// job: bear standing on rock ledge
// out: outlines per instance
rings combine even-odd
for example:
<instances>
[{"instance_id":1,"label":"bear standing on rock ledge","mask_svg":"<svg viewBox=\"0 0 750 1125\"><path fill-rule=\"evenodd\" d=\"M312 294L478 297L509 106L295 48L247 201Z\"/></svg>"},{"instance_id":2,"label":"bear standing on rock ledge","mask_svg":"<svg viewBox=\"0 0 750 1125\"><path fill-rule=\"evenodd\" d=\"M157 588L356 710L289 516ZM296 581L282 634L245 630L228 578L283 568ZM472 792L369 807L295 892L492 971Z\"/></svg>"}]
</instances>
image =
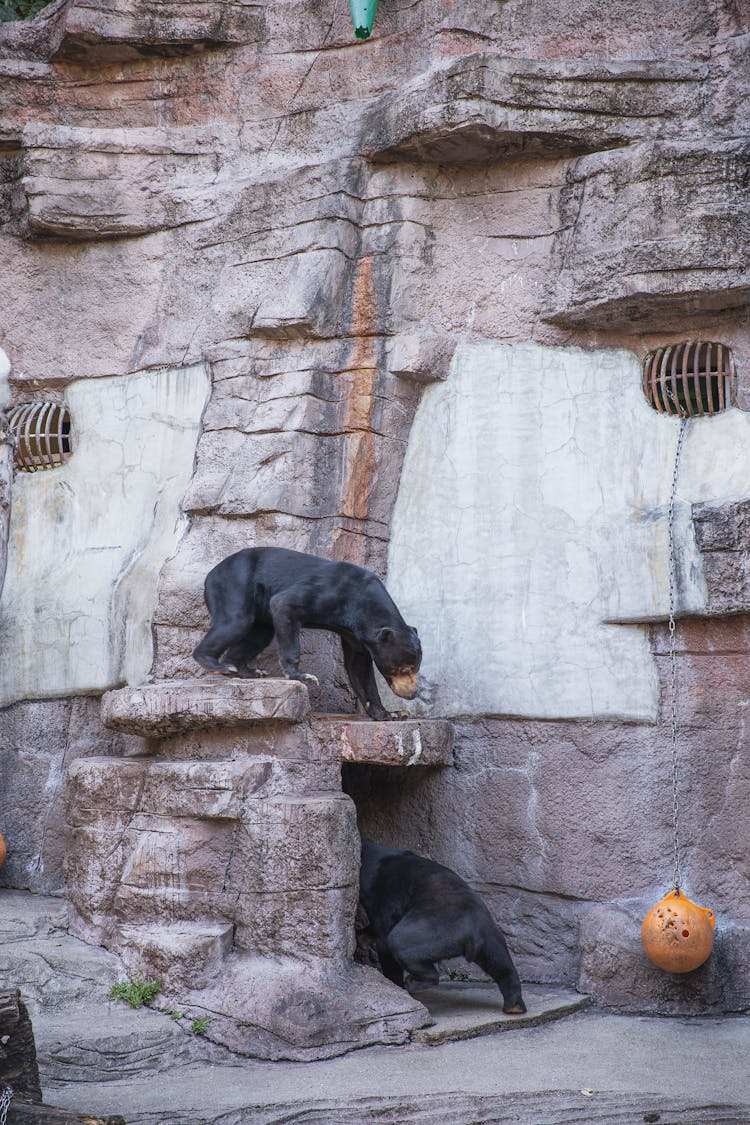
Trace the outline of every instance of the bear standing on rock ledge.
<instances>
[{"instance_id":1,"label":"bear standing on rock ledge","mask_svg":"<svg viewBox=\"0 0 750 1125\"><path fill-rule=\"evenodd\" d=\"M192 655L208 671L229 675L251 676L250 662L269 645L275 634L284 677L317 684L315 676L299 672L301 627L333 631L341 637L345 667L354 692L371 718L382 721L391 718L380 700L373 669L373 662L396 695L410 700L417 695L417 675L422 655L416 628L407 626L379 578L367 569L345 562L332 561L279 547L246 548L226 558L210 571L205 581L205 599L213 624Z\"/></svg>"}]
</instances>

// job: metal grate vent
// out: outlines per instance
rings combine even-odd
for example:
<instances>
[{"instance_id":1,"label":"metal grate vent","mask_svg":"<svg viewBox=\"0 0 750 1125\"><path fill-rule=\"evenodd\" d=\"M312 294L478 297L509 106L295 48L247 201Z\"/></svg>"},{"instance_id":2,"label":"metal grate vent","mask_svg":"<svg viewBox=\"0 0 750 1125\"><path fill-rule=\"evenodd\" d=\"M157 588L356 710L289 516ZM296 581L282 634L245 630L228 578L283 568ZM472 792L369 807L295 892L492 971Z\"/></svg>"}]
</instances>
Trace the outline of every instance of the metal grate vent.
<instances>
[{"instance_id":1,"label":"metal grate vent","mask_svg":"<svg viewBox=\"0 0 750 1125\"><path fill-rule=\"evenodd\" d=\"M687 418L714 415L733 403L734 367L730 349L724 344L706 341L688 341L655 350L646 356L643 363L643 391L650 405L658 412Z\"/></svg>"},{"instance_id":2,"label":"metal grate vent","mask_svg":"<svg viewBox=\"0 0 750 1125\"><path fill-rule=\"evenodd\" d=\"M70 429L71 421L67 407L58 403L36 402L11 407L7 412L8 426L15 439L15 464L18 469L30 472L54 468L62 464L71 453Z\"/></svg>"}]
</instances>

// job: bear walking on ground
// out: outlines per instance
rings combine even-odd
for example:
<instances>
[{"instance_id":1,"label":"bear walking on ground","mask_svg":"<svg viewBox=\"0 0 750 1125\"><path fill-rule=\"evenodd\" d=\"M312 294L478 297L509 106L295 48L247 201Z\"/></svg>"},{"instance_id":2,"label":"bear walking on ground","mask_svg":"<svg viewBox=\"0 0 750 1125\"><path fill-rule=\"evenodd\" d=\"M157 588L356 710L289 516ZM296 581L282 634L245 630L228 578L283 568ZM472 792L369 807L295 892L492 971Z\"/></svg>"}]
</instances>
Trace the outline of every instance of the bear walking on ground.
<instances>
[{"instance_id":1,"label":"bear walking on ground","mask_svg":"<svg viewBox=\"0 0 750 1125\"><path fill-rule=\"evenodd\" d=\"M410 981L436 985L439 979L436 962L460 956L477 965L496 982L503 996L503 1012L510 1014L526 1013L520 981L502 933L495 923L482 899L452 870L410 851L388 849L362 838L359 900L367 916L368 928L364 932L373 938L383 973L402 988Z\"/></svg>"}]
</instances>

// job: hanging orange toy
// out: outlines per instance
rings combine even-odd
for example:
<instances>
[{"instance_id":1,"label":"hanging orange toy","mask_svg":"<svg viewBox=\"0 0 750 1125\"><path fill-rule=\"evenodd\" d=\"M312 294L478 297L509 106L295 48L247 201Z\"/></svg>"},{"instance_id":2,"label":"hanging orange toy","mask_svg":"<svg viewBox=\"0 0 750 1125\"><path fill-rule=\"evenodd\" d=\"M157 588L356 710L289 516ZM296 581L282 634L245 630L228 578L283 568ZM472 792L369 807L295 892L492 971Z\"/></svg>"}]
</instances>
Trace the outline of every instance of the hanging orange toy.
<instances>
[{"instance_id":1,"label":"hanging orange toy","mask_svg":"<svg viewBox=\"0 0 750 1125\"><path fill-rule=\"evenodd\" d=\"M642 923L641 938L644 950L651 961L666 972L683 973L696 969L705 962L710 954L713 946L715 920L713 911L693 903L676 888L669 893L648 911Z\"/></svg>"}]
</instances>

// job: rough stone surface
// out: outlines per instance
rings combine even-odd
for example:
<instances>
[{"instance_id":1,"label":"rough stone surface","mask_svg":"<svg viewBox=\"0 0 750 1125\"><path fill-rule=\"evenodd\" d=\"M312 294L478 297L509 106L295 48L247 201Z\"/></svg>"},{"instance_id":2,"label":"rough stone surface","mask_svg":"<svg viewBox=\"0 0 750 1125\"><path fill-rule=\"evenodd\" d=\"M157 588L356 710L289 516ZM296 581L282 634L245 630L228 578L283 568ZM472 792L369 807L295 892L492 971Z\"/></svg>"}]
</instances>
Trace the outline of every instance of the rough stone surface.
<instances>
[{"instance_id":1,"label":"rough stone surface","mask_svg":"<svg viewBox=\"0 0 750 1125\"><path fill-rule=\"evenodd\" d=\"M388 342L387 361L389 371L395 375L412 379L421 384L426 384L447 378L455 342L450 336L434 335L422 335L418 333L403 333L395 336Z\"/></svg>"},{"instance_id":2,"label":"rough stone surface","mask_svg":"<svg viewBox=\"0 0 750 1125\"><path fill-rule=\"evenodd\" d=\"M366 719L353 721L346 718L323 718L313 721L313 732L319 743L322 755L345 762L354 762L402 767L451 765L452 759L453 730L450 723L436 720L418 721L413 720L376 723Z\"/></svg>"},{"instance_id":3,"label":"rough stone surface","mask_svg":"<svg viewBox=\"0 0 750 1125\"><path fill-rule=\"evenodd\" d=\"M68 842L66 880L72 934L118 953L133 975L140 972L163 982L158 1005L169 1011L187 1003L209 1021L206 1036L242 1055L303 1060L335 1055L372 1042L403 1042L430 1018L424 1007L375 971L354 964L354 917L358 896L359 843L353 802L340 791L338 756L318 749L324 740L303 721L309 708L305 686L283 680L253 681L204 678L196 681L146 685L110 693L103 700L103 718L111 726L150 737L143 755L126 759L90 758L73 762L68 771ZM275 753L283 723L300 725L287 734L291 753ZM263 728L270 728L270 749L264 743Z\"/></svg>"},{"instance_id":4,"label":"rough stone surface","mask_svg":"<svg viewBox=\"0 0 750 1125\"><path fill-rule=\"evenodd\" d=\"M750 607L750 501L741 501L727 504L706 503L694 505L692 512L697 546L701 553L707 593L707 609L716 615L746 612Z\"/></svg>"},{"instance_id":5,"label":"rough stone surface","mask_svg":"<svg viewBox=\"0 0 750 1125\"><path fill-rule=\"evenodd\" d=\"M750 204L747 193L747 168L750 146L744 140L699 148L693 143L643 143L624 150L583 158L572 168L560 204L563 229L557 239L557 267L552 296L545 315L560 323L583 323L592 327L633 322L651 328L729 308L746 307L750 298L750 276L747 265L747 248L750 235ZM666 216L682 215L689 199L690 223L664 221Z\"/></svg>"},{"instance_id":6,"label":"rough stone surface","mask_svg":"<svg viewBox=\"0 0 750 1125\"><path fill-rule=\"evenodd\" d=\"M5 838L8 854L0 873L1 898L8 887L27 888L41 893L60 892L63 885L63 862L66 849L65 828L65 777L67 766L77 758L108 754L126 754L138 750L137 740L106 730L99 720L99 697L81 697L53 702L23 702L0 710L0 792L6 795L0 810L0 831Z\"/></svg>"},{"instance_id":7,"label":"rough stone surface","mask_svg":"<svg viewBox=\"0 0 750 1125\"><path fill-rule=\"evenodd\" d=\"M445 164L489 163L517 155L530 156L570 155L610 148L642 136L680 131L700 113L700 81L705 79L705 68L698 62L587 63L582 61L505 58L490 54L472 54L434 69L375 103L365 124L364 149L369 159L408 159Z\"/></svg>"},{"instance_id":8,"label":"rough stone surface","mask_svg":"<svg viewBox=\"0 0 750 1125\"><path fill-rule=\"evenodd\" d=\"M145 1008L133 1010L124 1002L112 1002L108 996L111 985L128 977L116 955L84 943L68 933L68 909L64 899L5 890L0 898L0 968L4 978L18 980L31 1015L45 1100L57 1101L48 1091L71 1083L122 1080L160 1074L200 1058L214 1063L232 1061L232 1056L219 1047L186 1034L188 1022L168 1019Z\"/></svg>"},{"instance_id":9,"label":"rough stone surface","mask_svg":"<svg viewBox=\"0 0 750 1125\"><path fill-rule=\"evenodd\" d=\"M46 59L55 58L68 61L81 61L91 65L195 52L216 45L253 40L258 30L257 8L254 4L214 2L163 3L159 0L143 3L132 0L112 0L93 6L84 1L54 0L33 21L5 23L0 30L0 57L4 54L12 58Z\"/></svg>"},{"instance_id":10,"label":"rough stone surface","mask_svg":"<svg viewBox=\"0 0 750 1125\"><path fill-rule=\"evenodd\" d=\"M105 693L102 700L102 718L104 725L112 729L149 738L160 738L185 731L226 726L235 727L258 722L301 722L309 713L309 700L306 688L302 683L286 680L248 680L224 678L161 682Z\"/></svg>"},{"instance_id":11,"label":"rough stone surface","mask_svg":"<svg viewBox=\"0 0 750 1125\"><path fill-rule=\"evenodd\" d=\"M583 917L580 930L581 964L579 987L603 1005L614 1010L626 1012L658 1011L665 1015L701 1015L748 1011L750 1007L750 989L748 985L748 965L750 961L750 928L733 924L731 920L721 920L716 933L712 953L701 967L685 974L666 973L654 966L647 957L640 942L640 930L644 915L654 902L630 902L592 906Z\"/></svg>"},{"instance_id":12,"label":"rough stone surface","mask_svg":"<svg viewBox=\"0 0 750 1125\"><path fill-rule=\"evenodd\" d=\"M134 236L211 218L221 159L221 143L214 130L118 130L114 137L111 130L28 124L22 136L26 232L33 237L84 239Z\"/></svg>"}]
</instances>

